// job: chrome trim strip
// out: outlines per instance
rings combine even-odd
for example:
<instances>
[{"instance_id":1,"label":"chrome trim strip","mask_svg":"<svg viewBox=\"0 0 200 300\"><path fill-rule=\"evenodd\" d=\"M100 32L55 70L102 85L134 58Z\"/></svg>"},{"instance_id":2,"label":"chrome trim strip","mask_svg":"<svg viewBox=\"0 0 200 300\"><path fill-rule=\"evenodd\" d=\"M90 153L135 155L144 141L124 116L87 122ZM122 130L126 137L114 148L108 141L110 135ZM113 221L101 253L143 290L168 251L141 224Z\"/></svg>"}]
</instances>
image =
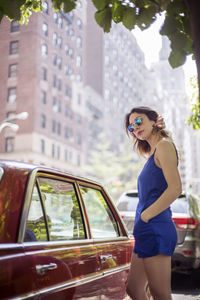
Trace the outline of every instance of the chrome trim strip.
<instances>
[{"instance_id":1,"label":"chrome trim strip","mask_svg":"<svg viewBox=\"0 0 200 300\"><path fill-rule=\"evenodd\" d=\"M4 174L4 170L3 167L0 167L0 182Z\"/></svg>"},{"instance_id":2,"label":"chrome trim strip","mask_svg":"<svg viewBox=\"0 0 200 300\"><path fill-rule=\"evenodd\" d=\"M92 275L87 276L87 277L76 280L69 281L66 283L47 288L44 288L40 290L36 293L32 293L20 296L21 297L10 298L10 300L17 300L30 299L36 296L36 295L41 296L41 295L50 294L56 292L63 291L61 290L66 289L76 287L82 284L85 284L91 282L95 280L101 279L102 277L117 273L119 272L128 270L130 268L130 264L128 264L121 267L110 269L112 270L102 271L97 274L95 273Z\"/></svg>"}]
</instances>

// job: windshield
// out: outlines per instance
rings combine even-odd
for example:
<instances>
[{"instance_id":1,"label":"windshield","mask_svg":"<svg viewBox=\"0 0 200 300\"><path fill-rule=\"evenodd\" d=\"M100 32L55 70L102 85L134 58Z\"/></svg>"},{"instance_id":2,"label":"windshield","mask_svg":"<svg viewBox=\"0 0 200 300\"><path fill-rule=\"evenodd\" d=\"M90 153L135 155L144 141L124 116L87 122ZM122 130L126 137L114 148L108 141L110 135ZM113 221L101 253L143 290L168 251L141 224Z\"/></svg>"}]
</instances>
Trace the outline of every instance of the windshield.
<instances>
[{"instance_id":1,"label":"windshield","mask_svg":"<svg viewBox=\"0 0 200 300\"><path fill-rule=\"evenodd\" d=\"M138 202L138 197L134 196L134 197L129 195L133 195L131 194L126 194L123 199L120 199L120 201L117 206L117 207L119 210L120 211L136 211L136 209Z\"/></svg>"},{"instance_id":2,"label":"windshield","mask_svg":"<svg viewBox=\"0 0 200 300\"><path fill-rule=\"evenodd\" d=\"M188 211L188 202L187 202L185 197L180 198L182 199L176 199L171 205L172 212L177 213L187 213Z\"/></svg>"}]
</instances>

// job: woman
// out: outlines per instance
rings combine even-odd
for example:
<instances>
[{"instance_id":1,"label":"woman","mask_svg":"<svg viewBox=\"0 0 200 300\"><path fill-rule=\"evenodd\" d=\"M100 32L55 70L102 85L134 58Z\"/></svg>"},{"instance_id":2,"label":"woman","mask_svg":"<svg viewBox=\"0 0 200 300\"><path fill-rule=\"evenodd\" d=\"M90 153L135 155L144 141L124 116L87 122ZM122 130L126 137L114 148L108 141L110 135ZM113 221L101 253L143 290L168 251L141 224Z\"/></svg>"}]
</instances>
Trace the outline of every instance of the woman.
<instances>
[{"instance_id":1,"label":"woman","mask_svg":"<svg viewBox=\"0 0 200 300\"><path fill-rule=\"evenodd\" d=\"M143 169L138 178L138 187L139 201L136 213L134 229L135 245L133 251L131 266L127 288L127 292L132 299L137 300L142 300L146 299L146 286L148 282L152 296L154 300L171 300L171 258L177 242L177 234L171 216L170 204L180 195L182 190L180 176L178 170L178 155L174 144L165 130L157 127L156 121L158 117L157 112L147 107L135 107L126 116L125 121L126 131L132 135L135 147L139 153L148 159Z\"/></svg>"}]
</instances>

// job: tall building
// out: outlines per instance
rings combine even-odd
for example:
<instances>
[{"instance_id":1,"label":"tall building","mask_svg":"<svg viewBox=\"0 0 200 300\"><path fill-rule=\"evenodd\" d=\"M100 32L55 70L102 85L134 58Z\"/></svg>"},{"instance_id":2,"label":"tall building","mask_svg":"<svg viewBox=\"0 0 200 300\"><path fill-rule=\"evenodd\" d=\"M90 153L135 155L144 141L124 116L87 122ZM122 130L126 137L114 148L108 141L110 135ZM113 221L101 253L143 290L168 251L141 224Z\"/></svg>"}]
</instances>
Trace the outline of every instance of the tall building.
<instances>
[{"instance_id":1,"label":"tall building","mask_svg":"<svg viewBox=\"0 0 200 300\"><path fill-rule=\"evenodd\" d=\"M85 160L86 150L84 133L87 121L84 114L83 84L84 68L84 48L87 1L78 2L76 11L66 14L59 12L55 12L51 6L51 2L43 1L43 13L33 14L27 26L21 26L16 21L11 22L4 17L0 25L0 33L1 39L0 50L3 54L0 58L0 107L1 113L0 122L13 114L25 111L29 112L29 119L20 122L19 132L15 133L9 128L5 128L0 136L0 157L39 163L70 171L76 171Z\"/></svg>"},{"instance_id":2,"label":"tall building","mask_svg":"<svg viewBox=\"0 0 200 300\"><path fill-rule=\"evenodd\" d=\"M124 142L124 129L123 124L124 114L134 105L143 103L145 92L145 79L147 75L147 70L144 64L144 55L138 46L132 33L121 26L113 26L111 33L105 35L94 19L94 5L85 1L77 2L77 9L67 14L61 11L55 12L51 5L51 1L43 1L43 13L33 13L27 26L21 26L16 21L11 22L4 18L0 25L0 49L3 54L0 58L1 67L0 72L0 107L1 111L0 122L12 115L24 111L29 112L29 118L24 121L18 121L20 127L17 133L13 132L10 128L5 128L0 135L0 158L5 158L21 160L43 164L70 171L79 172L80 166L88 161L89 154L98 141L99 132L105 131L114 151L119 152Z\"/></svg>"},{"instance_id":3,"label":"tall building","mask_svg":"<svg viewBox=\"0 0 200 300\"><path fill-rule=\"evenodd\" d=\"M183 185L183 189L186 190L192 185L194 186L193 192L200 192L200 181L199 185L191 178L198 178L198 174L200 174L199 162L197 151L200 145L200 141L194 133L194 132L187 124L187 120L189 112L188 105L188 99L185 90L185 81L183 68L181 67L174 69L170 67L168 60L170 50L168 38L162 36L162 46L159 58L159 62L154 64L152 68L155 78L159 78L160 92L160 101L162 109L162 112L166 119L167 127L172 134L180 153L180 162L179 167Z\"/></svg>"}]
</instances>

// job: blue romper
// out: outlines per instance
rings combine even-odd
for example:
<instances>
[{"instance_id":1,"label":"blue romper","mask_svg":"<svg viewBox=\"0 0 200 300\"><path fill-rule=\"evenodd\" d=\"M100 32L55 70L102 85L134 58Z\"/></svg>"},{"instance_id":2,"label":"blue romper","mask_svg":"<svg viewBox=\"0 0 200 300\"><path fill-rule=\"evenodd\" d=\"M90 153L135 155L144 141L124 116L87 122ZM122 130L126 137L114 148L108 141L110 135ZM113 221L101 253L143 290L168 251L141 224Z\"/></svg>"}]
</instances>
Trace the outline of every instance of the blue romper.
<instances>
[{"instance_id":1,"label":"blue romper","mask_svg":"<svg viewBox=\"0 0 200 300\"><path fill-rule=\"evenodd\" d=\"M165 210L153 218L147 223L143 221L140 216L143 210L144 210L156 201L165 190L167 187L167 183L163 174L162 169L157 166L154 161L155 150L146 163L138 178L138 188L139 202L137 206L133 234L135 238L135 245L133 251L138 254L138 257L143 258L151 257L159 254L163 254L171 256L173 254L177 241L177 232L171 217L172 215L170 207Z\"/></svg>"}]
</instances>

